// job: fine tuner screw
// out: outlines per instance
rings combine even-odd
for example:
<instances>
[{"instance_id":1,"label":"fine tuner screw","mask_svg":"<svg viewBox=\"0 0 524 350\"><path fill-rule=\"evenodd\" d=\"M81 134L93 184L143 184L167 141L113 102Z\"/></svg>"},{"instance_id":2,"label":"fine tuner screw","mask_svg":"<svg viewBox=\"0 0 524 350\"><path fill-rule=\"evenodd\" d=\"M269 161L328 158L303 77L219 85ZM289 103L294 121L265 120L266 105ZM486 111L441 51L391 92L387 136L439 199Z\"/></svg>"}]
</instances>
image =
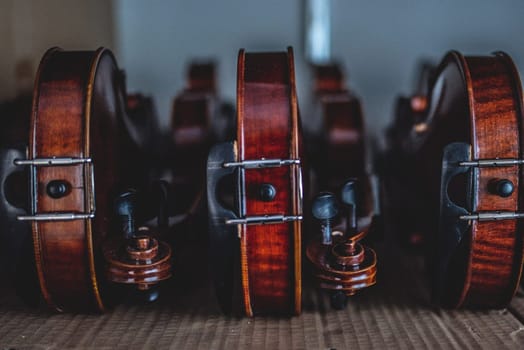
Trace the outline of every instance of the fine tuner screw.
<instances>
[{"instance_id":1,"label":"fine tuner screw","mask_svg":"<svg viewBox=\"0 0 524 350\"><path fill-rule=\"evenodd\" d=\"M332 232L331 223L332 219L338 215L339 211L337 201L335 195L329 192L323 192L318 195L314 198L312 205L312 213L314 217L320 221L321 228L322 234L322 244L328 245L332 243Z\"/></svg>"}]
</instances>

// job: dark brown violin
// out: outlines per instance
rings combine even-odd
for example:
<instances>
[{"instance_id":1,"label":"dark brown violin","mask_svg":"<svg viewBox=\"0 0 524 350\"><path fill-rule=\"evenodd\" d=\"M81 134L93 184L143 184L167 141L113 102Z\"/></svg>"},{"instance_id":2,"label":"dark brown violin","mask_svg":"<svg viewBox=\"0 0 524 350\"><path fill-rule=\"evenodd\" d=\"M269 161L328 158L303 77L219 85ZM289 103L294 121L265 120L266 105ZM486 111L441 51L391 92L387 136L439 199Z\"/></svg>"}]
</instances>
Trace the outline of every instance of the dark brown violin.
<instances>
[{"instance_id":1,"label":"dark brown violin","mask_svg":"<svg viewBox=\"0 0 524 350\"><path fill-rule=\"evenodd\" d=\"M418 191L425 200L418 202L419 210L411 215L421 215L425 220L424 234L430 242L431 264L433 275L433 295L436 302L447 307L475 306L480 307L502 307L509 303L516 290L522 269L523 257L522 222L522 174L523 126L522 91L518 73L510 57L503 53L496 53L490 56L463 56L457 52L449 52L438 66L428 97L428 105L423 127L413 129L406 152L412 154L413 191Z\"/></svg>"},{"instance_id":2,"label":"dark brown violin","mask_svg":"<svg viewBox=\"0 0 524 350\"><path fill-rule=\"evenodd\" d=\"M366 192L371 191L366 168L366 158L364 120L360 100L344 86L344 77L340 68L336 63L331 65L315 66L316 83L315 84L316 108L321 121L321 131L312 154L312 163L318 178L319 187L323 189L335 190L348 178L360 178L359 197L364 198ZM370 208L371 202L361 202L360 211Z\"/></svg>"},{"instance_id":3,"label":"dark brown violin","mask_svg":"<svg viewBox=\"0 0 524 350\"><path fill-rule=\"evenodd\" d=\"M419 202L424 200L423 194L416 191L411 191L413 184L413 176L412 165L415 161L409 149L411 145L411 136L416 133L423 132L426 127L426 122L429 94L432 84L433 86L436 67L428 62L422 62L418 70L418 77L415 89L411 96L397 98L395 109L394 121L387 131L387 150L385 156L383 175L384 187L387 194L388 211L390 220L388 224L393 230L400 245L412 252L423 252L424 246L428 244L423 233L426 223L424 217L411 214L419 209Z\"/></svg>"},{"instance_id":4,"label":"dark brown violin","mask_svg":"<svg viewBox=\"0 0 524 350\"><path fill-rule=\"evenodd\" d=\"M187 89L191 91L201 91L207 93L216 93L216 66L214 62L203 62L197 63L195 62L190 65L188 70L187 77Z\"/></svg>"},{"instance_id":5,"label":"dark brown violin","mask_svg":"<svg viewBox=\"0 0 524 350\"><path fill-rule=\"evenodd\" d=\"M129 259L125 260L117 253L108 255L107 242L115 241L113 200L118 189L133 182L132 178L125 174L130 168L122 154L127 145L123 140L131 140L132 136L121 130L127 130L124 81L111 52L102 48L95 51L65 51L55 48L49 50L42 59L36 78L29 132L28 155L20 154L11 164L20 168L27 167L29 173L30 201L29 209L17 215L18 221L32 224L34 259L41 293L48 305L58 311L79 311L84 312L103 311L114 301L115 289L107 281L122 282L115 275L133 275L137 287L143 289L170 276L170 256L170 248L144 232L127 238L137 244L128 244ZM118 272L106 275L105 251L110 270ZM147 275L140 280L141 273ZM160 271L154 270L160 264Z\"/></svg>"},{"instance_id":6,"label":"dark brown violin","mask_svg":"<svg viewBox=\"0 0 524 350\"><path fill-rule=\"evenodd\" d=\"M249 316L257 314L299 314L301 310L301 263L302 177L301 162L302 156L301 133L295 86L293 51L290 47L287 52L267 53L247 53L241 49L238 59L237 92L237 136L235 142L217 145L211 150L208 160L208 200L210 220L210 257L214 281L219 301L227 312L239 305L235 297L237 291L242 301L244 313ZM232 184L233 190L225 193L232 205L228 208L220 195L224 183Z\"/></svg>"},{"instance_id":7,"label":"dark brown violin","mask_svg":"<svg viewBox=\"0 0 524 350\"><path fill-rule=\"evenodd\" d=\"M100 311L105 309L108 301L102 270L101 244L110 230L111 194L119 178L117 169L119 161L116 125L119 114L124 112L121 78L114 58L110 51L103 49L95 51L64 51L55 48L49 50L42 59L36 78L31 118L28 157L16 159L13 164L30 167L30 213L17 216L19 220L31 222L36 266L41 292L48 305L57 310Z\"/></svg>"},{"instance_id":8,"label":"dark brown violin","mask_svg":"<svg viewBox=\"0 0 524 350\"><path fill-rule=\"evenodd\" d=\"M204 195L203 188L207 155L211 146L216 140L213 130L213 121L217 107L217 99L215 83L215 67L213 63L207 64L191 64L188 70L187 88L177 95L173 103L171 125L173 148L170 162L173 166L173 182L174 190L177 194L177 212L186 212L199 203Z\"/></svg>"}]
</instances>

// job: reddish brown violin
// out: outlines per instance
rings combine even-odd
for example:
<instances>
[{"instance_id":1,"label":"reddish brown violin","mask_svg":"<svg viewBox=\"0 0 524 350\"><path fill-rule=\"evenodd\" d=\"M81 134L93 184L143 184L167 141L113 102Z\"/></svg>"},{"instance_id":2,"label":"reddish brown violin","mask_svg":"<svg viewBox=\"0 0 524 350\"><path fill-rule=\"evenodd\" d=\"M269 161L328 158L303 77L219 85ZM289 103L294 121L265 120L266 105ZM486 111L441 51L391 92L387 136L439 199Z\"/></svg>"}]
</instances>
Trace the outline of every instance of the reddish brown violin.
<instances>
[{"instance_id":1,"label":"reddish brown violin","mask_svg":"<svg viewBox=\"0 0 524 350\"><path fill-rule=\"evenodd\" d=\"M470 306L501 307L509 303L516 290L521 273L523 260L523 245L521 220L524 216L522 198L523 132L522 90L519 76L510 57L503 53L496 53L491 56L463 56L457 52L449 52L439 66L429 95L427 113L424 119L425 126L413 131L409 146L405 148L413 154L413 191L419 191L424 199L419 203L420 211L412 214L423 216L426 220L425 232L433 244L433 292L435 300L443 306L452 307Z\"/></svg>"},{"instance_id":2,"label":"reddish brown violin","mask_svg":"<svg viewBox=\"0 0 524 350\"><path fill-rule=\"evenodd\" d=\"M423 194L416 191L411 191L414 182L412 167L415 161L410 151L409 153L411 135L419 132L423 132L426 126L426 122L429 94L429 90L433 84L436 66L426 62L420 65L416 87L414 93L408 97L399 97L396 102L394 121L387 131L387 152L384 157L388 161L383 164L385 169L383 178L388 200L387 201L390 220L387 224L391 227L396 227L395 232L397 241L404 247L414 252L422 252L424 247L428 243L422 229L426 224L424 217L412 214L419 209L419 202L423 200Z\"/></svg>"},{"instance_id":3,"label":"reddish brown violin","mask_svg":"<svg viewBox=\"0 0 524 350\"><path fill-rule=\"evenodd\" d=\"M208 200L210 219L210 256L215 285L220 303L227 312L236 306L234 284L238 286L245 314L249 316L257 314L298 314L301 310L301 250L302 186L301 165L302 153L300 124L295 87L293 52L288 48L288 52L268 53L247 53L241 49L238 60L237 93L237 142L215 146L210 153L208 160ZM221 186L228 176L233 176L234 204L229 210L220 198Z\"/></svg>"},{"instance_id":4,"label":"reddish brown violin","mask_svg":"<svg viewBox=\"0 0 524 350\"><path fill-rule=\"evenodd\" d=\"M342 72L339 65L332 63L334 64L317 65L313 66L314 82L314 91L315 95L319 96L325 94L340 92L346 90L344 74Z\"/></svg>"}]
</instances>

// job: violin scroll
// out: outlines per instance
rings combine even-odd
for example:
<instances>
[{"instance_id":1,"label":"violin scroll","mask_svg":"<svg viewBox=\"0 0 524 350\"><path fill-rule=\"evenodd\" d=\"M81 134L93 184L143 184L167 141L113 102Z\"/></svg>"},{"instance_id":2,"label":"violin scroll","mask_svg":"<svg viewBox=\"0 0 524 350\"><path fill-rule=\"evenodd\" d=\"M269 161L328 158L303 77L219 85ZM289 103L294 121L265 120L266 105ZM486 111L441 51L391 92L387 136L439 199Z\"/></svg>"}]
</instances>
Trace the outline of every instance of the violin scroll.
<instances>
[{"instance_id":1,"label":"violin scroll","mask_svg":"<svg viewBox=\"0 0 524 350\"><path fill-rule=\"evenodd\" d=\"M347 298L355 294L360 290L376 284L376 264L377 260L375 252L370 248L364 246L359 241L367 234L367 230L358 233L356 214L357 210L356 191L356 184L355 180L349 180L343 187L341 193L341 201L345 208L341 206L333 193L322 193L315 198L312 209L313 215L320 223L322 235L321 241L313 241L307 248L307 256L314 267L314 275L320 288L331 292L330 296L331 304L334 309L343 309L347 302ZM338 229L338 225L331 227L332 223L341 218L345 218L345 233Z\"/></svg>"},{"instance_id":2,"label":"violin scroll","mask_svg":"<svg viewBox=\"0 0 524 350\"><path fill-rule=\"evenodd\" d=\"M120 194L115 202L115 211L121 222L121 229L124 240L109 244L104 253L107 262L106 275L109 280L115 283L135 285L137 290L145 292L147 302L157 300L158 294L154 287L161 282L171 277L172 250L168 244L157 239L150 228L143 226L137 229L135 224L136 210L136 192L131 190Z\"/></svg>"}]
</instances>

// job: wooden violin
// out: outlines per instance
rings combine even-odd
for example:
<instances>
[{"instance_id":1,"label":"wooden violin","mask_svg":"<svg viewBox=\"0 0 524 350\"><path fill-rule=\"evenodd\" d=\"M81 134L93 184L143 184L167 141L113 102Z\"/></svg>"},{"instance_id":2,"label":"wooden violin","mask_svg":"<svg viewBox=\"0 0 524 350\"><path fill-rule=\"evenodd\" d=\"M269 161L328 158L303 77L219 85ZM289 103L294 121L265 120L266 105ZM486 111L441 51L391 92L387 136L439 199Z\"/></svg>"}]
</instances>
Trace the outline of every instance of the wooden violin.
<instances>
[{"instance_id":1,"label":"wooden violin","mask_svg":"<svg viewBox=\"0 0 524 350\"><path fill-rule=\"evenodd\" d=\"M118 168L119 159L116 127L119 114L124 113L124 96L121 77L112 53L102 48L96 51L64 51L53 47L45 54L40 64L35 83L31 116L28 155L13 161L15 165L29 167L30 196L30 212L18 216L18 220L31 223L36 267L41 292L48 305L58 311L101 311L106 308L110 298L105 286L102 269L101 243L110 231L111 197L119 179Z\"/></svg>"},{"instance_id":2,"label":"wooden violin","mask_svg":"<svg viewBox=\"0 0 524 350\"><path fill-rule=\"evenodd\" d=\"M194 91L202 91L206 93L216 93L216 66L214 62L195 62L190 64L187 74L187 90Z\"/></svg>"},{"instance_id":3,"label":"wooden violin","mask_svg":"<svg viewBox=\"0 0 524 350\"><path fill-rule=\"evenodd\" d=\"M169 142L163 133L162 133L158 124L158 118L153 99L149 96L140 93L126 94L126 111L119 122L119 144L121 153L127 156L133 155L133 162L122 162L123 167L119 172L126 174L125 183L126 187L135 189L142 193L146 192L151 186L151 184L158 180L169 167ZM156 216L155 206L138 211L144 214L149 208L151 213L150 217ZM147 201L140 200L139 205L145 204Z\"/></svg>"},{"instance_id":4,"label":"wooden violin","mask_svg":"<svg viewBox=\"0 0 524 350\"><path fill-rule=\"evenodd\" d=\"M333 191L343 184L348 178L360 178L359 198L365 198L365 192L371 190L366 167L366 157L364 120L360 100L344 86L344 76L338 64L330 64L330 65L314 66L316 80L315 84L316 108L321 121L320 133L314 149L311 153L313 166L318 177L318 184L321 189ZM372 204L368 202L361 202L361 210L366 209Z\"/></svg>"},{"instance_id":5,"label":"wooden violin","mask_svg":"<svg viewBox=\"0 0 524 350\"><path fill-rule=\"evenodd\" d=\"M230 311L238 305L234 297L237 292L242 300L244 314L251 316L257 314L299 314L301 310L301 268L302 172L301 168L302 150L301 131L295 86L293 51L290 47L287 52L267 53L247 53L241 49L238 58L237 93L237 134L235 142L216 145L210 152L207 171L210 230L210 262L217 294L220 303L225 311ZM233 188L224 197L234 198L232 207L228 207L220 194L226 192L220 187L225 183L231 183ZM228 176L232 176L234 180L227 181Z\"/></svg>"},{"instance_id":6,"label":"wooden violin","mask_svg":"<svg viewBox=\"0 0 524 350\"><path fill-rule=\"evenodd\" d=\"M384 159L388 160L383 164L384 169L383 174L384 187L387 194L388 211L390 220L389 224L393 227L397 240L403 248L415 253L424 251L424 247L429 243L424 233L425 219L421 216L411 214L419 209L419 202L423 200L423 194L416 191L411 191L413 184L413 172L411 168L415 161L409 149L411 145L410 141L412 134L423 132L426 125L427 112L430 88L433 84L436 66L427 62L422 62L418 70L418 77L414 92L408 97L399 97L396 102L393 124L387 129L387 149Z\"/></svg>"},{"instance_id":7,"label":"wooden violin","mask_svg":"<svg viewBox=\"0 0 524 350\"><path fill-rule=\"evenodd\" d=\"M204 196L203 187L205 180L206 159L210 148L216 139L213 129L213 121L217 107L217 101L214 64L191 64L188 70L188 76L187 87L174 98L171 123L172 140L173 144L170 160L173 170L173 182L174 190L177 194L177 212L186 212L199 203Z\"/></svg>"},{"instance_id":8,"label":"wooden violin","mask_svg":"<svg viewBox=\"0 0 524 350\"><path fill-rule=\"evenodd\" d=\"M313 66L314 82L314 93L318 96L326 94L333 93L341 92L346 90L345 83L345 78L343 73L339 65L335 63L330 64L316 65Z\"/></svg>"},{"instance_id":9,"label":"wooden violin","mask_svg":"<svg viewBox=\"0 0 524 350\"><path fill-rule=\"evenodd\" d=\"M510 56L501 52L488 56L463 56L457 52L449 52L439 65L429 94L427 111L424 120L424 127L413 130L406 150L412 157L413 191L418 191L425 200L418 202L419 210L411 215L420 215L426 222L424 229L430 243L433 296L436 302L446 307L502 307L508 304L516 290L521 273L523 260L522 217L524 191L522 187L523 141L523 97L519 76Z\"/></svg>"},{"instance_id":10,"label":"wooden violin","mask_svg":"<svg viewBox=\"0 0 524 350\"><path fill-rule=\"evenodd\" d=\"M313 274L320 288L330 291L331 305L338 310L344 307L348 297L360 290L376 284L376 266L377 260L375 252L361 243L362 239L368 235L374 214L371 184L366 167L365 143L363 114L360 102L345 86L342 71L336 63L331 65L315 66L315 93L317 105L322 122L321 135L317 143L318 150L314 153L314 168L318 175L318 186L323 190L329 190L318 195L313 202L312 208L313 216L320 222L321 234L313 236L307 247L307 256L313 267ZM340 200L331 192L341 189Z\"/></svg>"}]
</instances>

